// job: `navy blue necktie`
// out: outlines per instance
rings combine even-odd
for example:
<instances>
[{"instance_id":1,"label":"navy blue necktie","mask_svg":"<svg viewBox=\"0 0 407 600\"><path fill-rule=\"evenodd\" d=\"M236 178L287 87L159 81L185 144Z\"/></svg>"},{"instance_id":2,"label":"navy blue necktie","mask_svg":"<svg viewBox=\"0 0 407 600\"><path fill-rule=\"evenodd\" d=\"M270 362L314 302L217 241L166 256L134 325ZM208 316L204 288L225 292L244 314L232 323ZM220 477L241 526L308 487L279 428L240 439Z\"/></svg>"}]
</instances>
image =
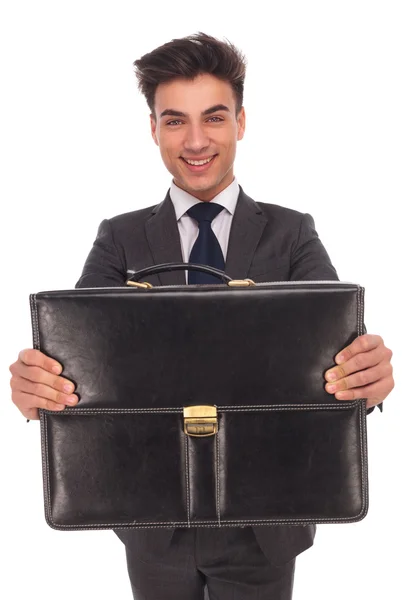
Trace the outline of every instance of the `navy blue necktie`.
<instances>
[{"instance_id":1,"label":"navy blue necktie","mask_svg":"<svg viewBox=\"0 0 407 600\"><path fill-rule=\"evenodd\" d=\"M189 263L208 265L224 271L225 263L221 247L212 229L211 224L213 220L225 207L212 202L204 202L202 201L190 208L187 212L192 218L198 222L199 228L199 235L192 248L189 258ZM222 280L212 275L195 271L188 271L188 284L221 284Z\"/></svg>"}]
</instances>

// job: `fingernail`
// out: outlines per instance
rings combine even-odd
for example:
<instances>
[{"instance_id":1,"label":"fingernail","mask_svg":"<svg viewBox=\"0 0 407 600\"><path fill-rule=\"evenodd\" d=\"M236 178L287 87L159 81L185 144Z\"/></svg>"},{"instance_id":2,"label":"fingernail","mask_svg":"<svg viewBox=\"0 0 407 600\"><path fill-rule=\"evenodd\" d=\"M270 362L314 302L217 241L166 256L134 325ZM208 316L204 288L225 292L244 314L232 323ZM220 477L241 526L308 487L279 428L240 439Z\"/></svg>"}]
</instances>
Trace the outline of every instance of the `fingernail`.
<instances>
[{"instance_id":1,"label":"fingernail","mask_svg":"<svg viewBox=\"0 0 407 600\"><path fill-rule=\"evenodd\" d=\"M327 375L328 382L329 381L335 381L337 378L337 374L334 372L329 372Z\"/></svg>"},{"instance_id":2,"label":"fingernail","mask_svg":"<svg viewBox=\"0 0 407 600\"><path fill-rule=\"evenodd\" d=\"M334 392L336 389L336 385L334 384L329 384L331 385L327 385L326 388L328 392Z\"/></svg>"},{"instance_id":3,"label":"fingernail","mask_svg":"<svg viewBox=\"0 0 407 600\"><path fill-rule=\"evenodd\" d=\"M64 384L63 389L66 393L71 393L74 389L74 388L73 384L67 383L68 384Z\"/></svg>"},{"instance_id":4,"label":"fingernail","mask_svg":"<svg viewBox=\"0 0 407 600\"><path fill-rule=\"evenodd\" d=\"M52 372L56 374L60 374L62 371L62 369L60 365L54 365L52 368Z\"/></svg>"},{"instance_id":5,"label":"fingernail","mask_svg":"<svg viewBox=\"0 0 407 600\"><path fill-rule=\"evenodd\" d=\"M77 403L77 397L75 396L70 396L67 398L67 402L72 405Z\"/></svg>"},{"instance_id":6,"label":"fingernail","mask_svg":"<svg viewBox=\"0 0 407 600\"><path fill-rule=\"evenodd\" d=\"M336 395L336 398L339 399L346 399L346 393L342 392L338 392Z\"/></svg>"},{"instance_id":7,"label":"fingernail","mask_svg":"<svg viewBox=\"0 0 407 600\"><path fill-rule=\"evenodd\" d=\"M341 363L345 362L345 358L344 355L340 354L336 357L336 362L337 364L341 364Z\"/></svg>"}]
</instances>

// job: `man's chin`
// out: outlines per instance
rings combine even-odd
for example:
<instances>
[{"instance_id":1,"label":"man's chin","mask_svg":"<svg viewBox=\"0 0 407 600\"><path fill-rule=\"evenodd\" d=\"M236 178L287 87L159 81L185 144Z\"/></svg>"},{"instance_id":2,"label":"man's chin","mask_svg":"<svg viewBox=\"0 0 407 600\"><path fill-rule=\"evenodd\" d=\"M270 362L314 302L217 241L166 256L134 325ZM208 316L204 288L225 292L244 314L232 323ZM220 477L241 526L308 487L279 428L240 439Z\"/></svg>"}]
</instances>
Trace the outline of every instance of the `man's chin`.
<instances>
[{"instance_id":1,"label":"man's chin","mask_svg":"<svg viewBox=\"0 0 407 600\"><path fill-rule=\"evenodd\" d=\"M194 196L197 194L210 194L217 186L216 182L212 182L204 181L202 177L200 181L197 177L195 181L174 178L174 184Z\"/></svg>"}]
</instances>

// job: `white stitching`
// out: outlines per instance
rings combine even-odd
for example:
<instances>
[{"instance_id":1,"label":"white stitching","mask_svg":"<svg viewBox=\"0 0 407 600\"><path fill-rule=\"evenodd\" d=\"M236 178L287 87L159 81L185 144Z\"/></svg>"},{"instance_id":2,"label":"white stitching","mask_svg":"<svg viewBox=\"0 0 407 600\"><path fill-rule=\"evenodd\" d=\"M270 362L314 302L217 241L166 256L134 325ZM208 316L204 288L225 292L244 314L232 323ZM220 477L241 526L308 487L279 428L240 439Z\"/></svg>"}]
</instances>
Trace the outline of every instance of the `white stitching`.
<instances>
[{"instance_id":1,"label":"white stitching","mask_svg":"<svg viewBox=\"0 0 407 600\"><path fill-rule=\"evenodd\" d=\"M256 282L256 286L251 286L239 288L228 287L228 291L237 289L237 290L246 292L255 289L261 289L272 290L285 286L289 289L294 285L296 287L309 286L312 291L315 289L317 290L325 288L335 288L335 287L348 289L352 291L357 284L351 282L328 280L301 280L291 281L286 281ZM180 293L188 289L188 291L199 291L203 288L205 289L212 285L214 291L225 291L225 288L219 287L214 284L200 284L195 286L191 286L184 284L173 284L169 285L162 285L151 289L159 292L168 288L179 288ZM117 289L106 286L104 287L98 288L98 291L102 290ZM126 273L135 275L136 271L133 270L127 270ZM81 289L88 291L85 287Z\"/></svg>"},{"instance_id":2,"label":"white stitching","mask_svg":"<svg viewBox=\"0 0 407 600\"><path fill-rule=\"evenodd\" d=\"M222 520L219 525L219 521L195 521L191 522L185 521L170 521L159 524L155 522L135 522L123 524L114 523L110 523L86 526L78 525L63 525L57 524L50 520L49 524L54 526L57 529L78 529L83 530L106 529L128 529L161 528L192 527L200 526L201 527L234 527L242 525L260 525L264 524L277 525L302 525L317 524L340 523L350 523L359 521L364 515L365 508L359 514L353 517L346 517L334 519L317 519L313 518L289 519L248 520Z\"/></svg>"},{"instance_id":3,"label":"white stitching","mask_svg":"<svg viewBox=\"0 0 407 600\"><path fill-rule=\"evenodd\" d=\"M324 409L327 410L348 410L355 407L361 400L355 400L344 404L300 404L296 405L292 404L288 405L260 405L234 406L219 406L217 410L224 412L236 412L243 411L247 412L254 411L265 411L304 410Z\"/></svg>"},{"instance_id":4,"label":"white stitching","mask_svg":"<svg viewBox=\"0 0 407 600\"><path fill-rule=\"evenodd\" d=\"M63 412L57 412L58 416L74 415L78 416L83 415L113 414L140 414L163 413L182 413L184 408L112 408L73 408L67 407ZM43 410L50 415L56 415L55 411Z\"/></svg>"},{"instance_id":5,"label":"white stitching","mask_svg":"<svg viewBox=\"0 0 407 600\"><path fill-rule=\"evenodd\" d=\"M219 436L218 432L215 436L216 440L215 441L216 465L216 486L217 490L216 508L219 526L221 525L220 508L220 459Z\"/></svg>"},{"instance_id":6,"label":"white stitching","mask_svg":"<svg viewBox=\"0 0 407 600\"><path fill-rule=\"evenodd\" d=\"M366 424L366 404L364 401L359 412L360 432L360 448L361 458L362 480L362 512L363 510L367 511L368 501L368 482L367 459L367 447Z\"/></svg>"},{"instance_id":7,"label":"white stitching","mask_svg":"<svg viewBox=\"0 0 407 600\"><path fill-rule=\"evenodd\" d=\"M43 437L44 441L44 445L42 446L43 462L43 481L45 504L46 519L52 522L52 516L51 491L49 471L49 465L48 458L49 454L48 447L48 441L47 420L46 415L40 414L41 433Z\"/></svg>"},{"instance_id":8,"label":"white stitching","mask_svg":"<svg viewBox=\"0 0 407 600\"><path fill-rule=\"evenodd\" d=\"M218 410L224 412L273 411L302 410L313 410L317 409L332 410L348 410L355 407L360 403L360 399L357 400L332 404L310 404L270 405L222 406L217 406ZM138 414L161 413L182 413L184 409L175 407L167 408L73 408L67 407L64 411L58 412L42 409L46 414L57 416L80 415L115 414Z\"/></svg>"},{"instance_id":9,"label":"white stitching","mask_svg":"<svg viewBox=\"0 0 407 600\"><path fill-rule=\"evenodd\" d=\"M36 297L33 293L30 297L30 302L32 318L33 334L33 344L34 348L40 350L39 326L38 316L38 312L36 300Z\"/></svg>"},{"instance_id":10,"label":"white stitching","mask_svg":"<svg viewBox=\"0 0 407 600\"><path fill-rule=\"evenodd\" d=\"M363 320L364 310L364 288L361 288L361 321L360 332L362 335L363 331L363 324L364 318Z\"/></svg>"},{"instance_id":11,"label":"white stitching","mask_svg":"<svg viewBox=\"0 0 407 600\"><path fill-rule=\"evenodd\" d=\"M363 399L359 408L359 436L360 440L359 442L361 459L362 481L362 505L361 512L367 511L368 503L368 486L367 453L366 416L366 404L365 399ZM363 335L364 317L364 287L358 286L357 306L358 312L358 334Z\"/></svg>"},{"instance_id":12,"label":"white stitching","mask_svg":"<svg viewBox=\"0 0 407 600\"><path fill-rule=\"evenodd\" d=\"M189 472L189 452L188 435L185 435L185 458L186 480L186 492L187 496L186 500L187 504L187 524L189 528L191 526L190 519L190 495Z\"/></svg>"},{"instance_id":13,"label":"white stitching","mask_svg":"<svg viewBox=\"0 0 407 600\"><path fill-rule=\"evenodd\" d=\"M361 335L362 331L361 322L361 290L359 286L358 285L357 292L357 325L358 335Z\"/></svg>"}]
</instances>

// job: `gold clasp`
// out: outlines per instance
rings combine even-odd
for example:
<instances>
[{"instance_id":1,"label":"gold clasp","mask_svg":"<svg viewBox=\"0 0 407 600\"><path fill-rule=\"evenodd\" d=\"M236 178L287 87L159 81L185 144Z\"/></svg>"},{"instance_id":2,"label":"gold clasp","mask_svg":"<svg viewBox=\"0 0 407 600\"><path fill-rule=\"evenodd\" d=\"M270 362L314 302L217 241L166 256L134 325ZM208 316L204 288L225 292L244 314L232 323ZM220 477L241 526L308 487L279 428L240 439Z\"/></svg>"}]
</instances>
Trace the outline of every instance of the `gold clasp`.
<instances>
[{"instance_id":1,"label":"gold clasp","mask_svg":"<svg viewBox=\"0 0 407 600\"><path fill-rule=\"evenodd\" d=\"M215 406L203 406L199 405L195 406L184 407L183 411L184 417L184 433L191 436L198 437L205 437L214 435L218 432L217 409Z\"/></svg>"},{"instance_id":2,"label":"gold clasp","mask_svg":"<svg viewBox=\"0 0 407 600\"><path fill-rule=\"evenodd\" d=\"M227 282L228 286L233 287L243 287L254 286L256 285L254 281L250 279L247 278L243 280L232 280Z\"/></svg>"},{"instance_id":3,"label":"gold clasp","mask_svg":"<svg viewBox=\"0 0 407 600\"><path fill-rule=\"evenodd\" d=\"M153 285L148 282L138 282L128 281L126 282L128 286L132 286L145 289L148 289L153 287Z\"/></svg>"}]
</instances>

